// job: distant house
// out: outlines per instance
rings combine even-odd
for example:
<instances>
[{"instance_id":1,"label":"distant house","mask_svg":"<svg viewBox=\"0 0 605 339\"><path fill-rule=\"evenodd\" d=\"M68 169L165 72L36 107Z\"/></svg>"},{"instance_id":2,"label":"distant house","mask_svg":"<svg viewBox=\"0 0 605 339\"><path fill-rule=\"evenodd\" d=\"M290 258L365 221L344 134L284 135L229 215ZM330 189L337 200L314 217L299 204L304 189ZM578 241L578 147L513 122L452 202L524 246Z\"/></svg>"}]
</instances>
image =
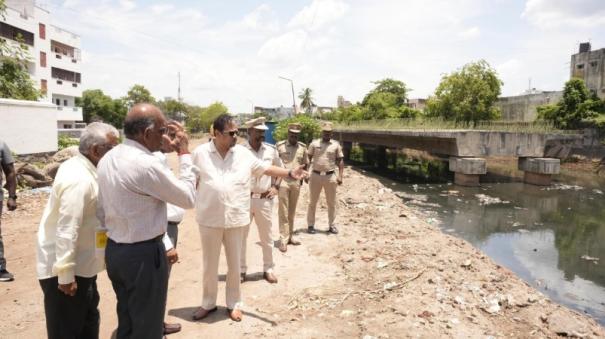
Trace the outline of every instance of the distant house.
<instances>
[{"instance_id":1,"label":"distant house","mask_svg":"<svg viewBox=\"0 0 605 339\"><path fill-rule=\"evenodd\" d=\"M286 107L282 106L278 107L268 107L254 106L254 114L262 113L270 117L274 120L280 120L288 118L294 116L295 114L293 107Z\"/></svg>"},{"instance_id":2,"label":"distant house","mask_svg":"<svg viewBox=\"0 0 605 339\"><path fill-rule=\"evenodd\" d=\"M537 116L537 107L541 105L557 103L562 97L562 91L542 91L534 89L527 91L523 94L515 96L502 97L498 98L496 105L500 108L502 116L502 120L511 121L534 121Z\"/></svg>"},{"instance_id":3,"label":"distant house","mask_svg":"<svg viewBox=\"0 0 605 339\"><path fill-rule=\"evenodd\" d=\"M344 108L352 106L352 103L349 101L345 100L343 96L338 96L337 99L337 108Z\"/></svg>"},{"instance_id":4,"label":"distant house","mask_svg":"<svg viewBox=\"0 0 605 339\"><path fill-rule=\"evenodd\" d=\"M583 79L587 87L601 99L605 99L605 48L592 51L590 42L586 42L580 44L578 53L571 56L570 71L570 78L578 78Z\"/></svg>"},{"instance_id":5,"label":"distant house","mask_svg":"<svg viewBox=\"0 0 605 339\"><path fill-rule=\"evenodd\" d=\"M427 99L419 98L415 98L413 99L408 99L407 103L405 104L409 107L413 109L421 110L421 111L425 109Z\"/></svg>"}]
</instances>

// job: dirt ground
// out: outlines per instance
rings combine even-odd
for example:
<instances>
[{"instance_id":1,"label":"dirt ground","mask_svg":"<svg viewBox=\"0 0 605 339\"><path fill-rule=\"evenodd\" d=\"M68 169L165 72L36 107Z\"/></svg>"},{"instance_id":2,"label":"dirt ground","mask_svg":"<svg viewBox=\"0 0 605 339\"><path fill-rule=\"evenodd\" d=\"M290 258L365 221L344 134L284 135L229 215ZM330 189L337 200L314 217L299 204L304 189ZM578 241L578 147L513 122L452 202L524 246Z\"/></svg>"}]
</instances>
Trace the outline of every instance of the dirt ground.
<instances>
[{"instance_id":1,"label":"dirt ground","mask_svg":"<svg viewBox=\"0 0 605 339\"><path fill-rule=\"evenodd\" d=\"M343 338L456 337L473 338L578 336L583 337L605 337L605 330L590 318L558 305L523 282L507 269L500 267L465 241L443 233L437 228L424 222L421 211L406 206L389 188L391 182L347 167L343 186L338 189L339 215L337 221L341 232L337 235L327 235L327 212L324 201L319 206L317 228L321 231L314 235L299 233L302 246L290 246L284 255L275 248L276 273L280 283L272 285L262 280L262 259L255 224L251 228L248 250L248 261L253 280L243 283L244 319L240 324L230 321L223 307L202 322L191 321L191 315L201 301L201 252L199 234L192 209L188 211L180 228L178 248L180 262L173 267L168 294L167 321L182 323L183 330L170 338L225 338L244 337ZM35 275L35 240L37 228L47 197L44 193L24 194L19 199L20 207L17 211L3 213L2 228L9 270L15 274L16 281L0 284L0 338L45 338L45 327L41 291ZM115 297L106 273L102 271L98 276L101 319L101 338L111 338L116 326ZM295 228L306 229L307 188L305 184L297 213ZM224 276L226 265L223 256L220 267L219 306L224 306ZM278 237L276 205L274 211L274 238Z\"/></svg>"}]
</instances>

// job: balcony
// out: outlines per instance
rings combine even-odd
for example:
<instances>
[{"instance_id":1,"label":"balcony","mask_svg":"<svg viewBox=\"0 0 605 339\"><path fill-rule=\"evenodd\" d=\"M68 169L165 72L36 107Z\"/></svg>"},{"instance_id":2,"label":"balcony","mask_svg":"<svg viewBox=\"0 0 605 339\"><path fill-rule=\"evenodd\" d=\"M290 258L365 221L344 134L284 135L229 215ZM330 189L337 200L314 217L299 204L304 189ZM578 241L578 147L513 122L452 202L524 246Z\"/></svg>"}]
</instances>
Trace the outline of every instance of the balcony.
<instances>
[{"instance_id":1,"label":"balcony","mask_svg":"<svg viewBox=\"0 0 605 339\"><path fill-rule=\"evenodd\" d=\"M82 121L83 119L83 115L82 108L80 107L61 106L57 106L57 121Z\"/></svg>"},{"instance_id":2,"label":"balcony","mask_svg":"<svg viewBox=\"0 0 605 339\"><path fill-rule=\"evenodd\" d=\"M76 48L76 46L80 46L80 38L78 35L56 26L50 25L48 32L50 36L51 42L53 41L57 43L65 45L72 48Z\"/></svg>"}]
</instances>

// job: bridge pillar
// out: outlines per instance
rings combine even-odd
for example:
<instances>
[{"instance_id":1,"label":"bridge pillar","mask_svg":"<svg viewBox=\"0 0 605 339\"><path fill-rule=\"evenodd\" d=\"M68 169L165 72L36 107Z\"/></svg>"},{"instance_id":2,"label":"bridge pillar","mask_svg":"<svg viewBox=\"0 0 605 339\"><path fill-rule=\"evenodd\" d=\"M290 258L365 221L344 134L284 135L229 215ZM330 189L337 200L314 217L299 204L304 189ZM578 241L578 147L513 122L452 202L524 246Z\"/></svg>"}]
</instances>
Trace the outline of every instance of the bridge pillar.
<instances>
[{"instance_id":1,"label":"bridge pillar","mask_svg":"<svg viewBox=\"0 0 605 339\"><path fill-rule=\"evenodd\" d=\"M455 172L455 176L454 180L455 184L463 186L479 186L480 182L480 175L487 173L485 159L481 158L471 158L449 157L449 170Z\"/></svg>"},{"instance_id":2,"label":"bridge pillar","mask_svg":"<svg viewBox=\"0 0 605 339\"><path fill-rule=\"evenodd\" d=\"M376 163L378 168L380 169L384 169L388 168L387 156L386 151L386 147L384 146L377 146L376 149Z\"/></svg>"},{"instance_id":3,"label":"bridge pillar","mask_svg":"<svg viewBox=\"0 0 605 339\"><path fill-rule=\"evenodd\" d=\"M518 169L524 171L524 182L529 184L545 186L551 184L552 175L560 173L560 160L553 158L538 158L520 157L518 160Z\"/></svg>"},{"instance_id":4,"label":"bridge pillar","mask_svg":"<svg viewBox=\"0 0 605 339\"><path fill-rule=\"evenodd\" d=\"M352 148L352 142L348 142L346 141L342 143L344 159L346 161L350 160L350 156Z\"/></svg>"}]
</instances>

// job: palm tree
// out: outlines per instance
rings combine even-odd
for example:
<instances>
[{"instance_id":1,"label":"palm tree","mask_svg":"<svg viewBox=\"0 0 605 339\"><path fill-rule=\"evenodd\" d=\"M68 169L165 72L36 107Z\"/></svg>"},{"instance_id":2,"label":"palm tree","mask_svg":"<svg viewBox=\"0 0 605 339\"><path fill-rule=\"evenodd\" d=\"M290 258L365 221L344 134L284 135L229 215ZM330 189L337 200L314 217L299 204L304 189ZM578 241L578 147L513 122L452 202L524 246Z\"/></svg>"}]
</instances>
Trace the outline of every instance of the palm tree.
<instances>
[{"instance_id":1,"label":"palm tree","mask_svg":"<svg viewBox=\"0 0 605 339\"><path fill-rule=\"evenodd\" d=\"M312 89L308 88L303 88L298 97L301 99L301 108L305 109L306 113L311 113L312 106L314 106L312 95Z\"/></svg>"}]
</instances>

